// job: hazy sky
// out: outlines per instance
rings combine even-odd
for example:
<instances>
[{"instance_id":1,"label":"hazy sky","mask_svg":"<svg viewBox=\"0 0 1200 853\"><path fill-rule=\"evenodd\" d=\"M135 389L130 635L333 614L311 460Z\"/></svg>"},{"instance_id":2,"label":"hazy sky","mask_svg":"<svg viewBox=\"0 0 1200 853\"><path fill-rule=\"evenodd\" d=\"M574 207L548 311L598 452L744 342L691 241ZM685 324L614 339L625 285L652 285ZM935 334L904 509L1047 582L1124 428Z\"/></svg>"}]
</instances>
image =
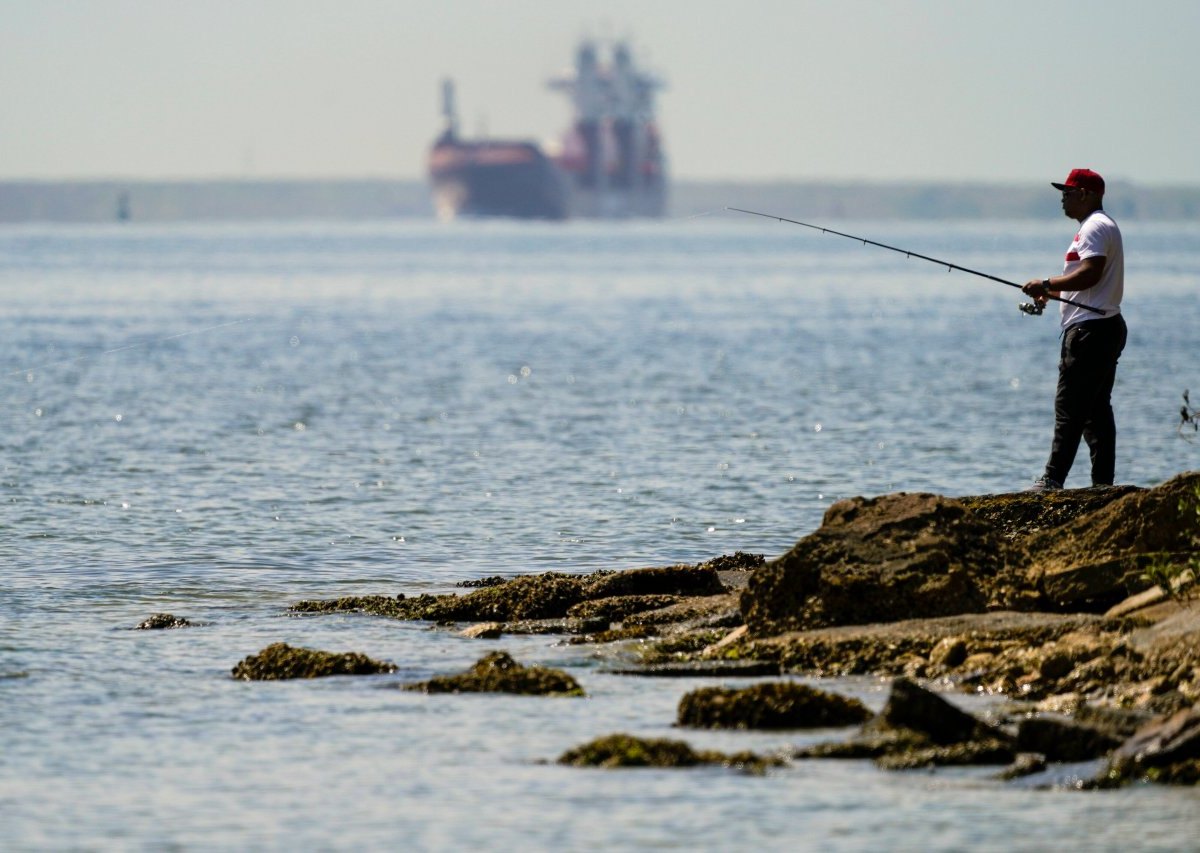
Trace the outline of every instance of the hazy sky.
<instances>
[{"instance_id":1,"label":"hazy sky","mask_svg":"<svg viewBox=\"0 0 1200 853\"><path fill-rule=\"evenodd\" d=\"M674 176L705 179L1056 180L1075 164L1142 185L1200 184L1200 3L1195 0L923 0L872 2L857 0L110 0L0 0L0 178L423 177L427 147L439 128L439 79L455 77L464 130L547 139L558 134L570 120L565 98L544 88L545 79L568 66L579 36L629 36L640 58L669 82L660 99L660 120Z\"/></svg>"}]
</instances>

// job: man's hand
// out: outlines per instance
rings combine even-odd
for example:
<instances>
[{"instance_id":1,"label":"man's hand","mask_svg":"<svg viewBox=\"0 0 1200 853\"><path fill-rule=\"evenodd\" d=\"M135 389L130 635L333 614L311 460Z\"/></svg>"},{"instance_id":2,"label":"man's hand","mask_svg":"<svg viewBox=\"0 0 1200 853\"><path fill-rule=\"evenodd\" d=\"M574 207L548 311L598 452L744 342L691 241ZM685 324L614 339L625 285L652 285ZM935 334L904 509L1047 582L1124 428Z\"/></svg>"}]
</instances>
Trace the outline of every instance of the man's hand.
<instances>
[{"instance_id":1,"label":"man's hand","mask_svg":"<svg viewBox=\"0 0 1200 853\"><path fill-rule=\"evenodd\" d=\"M1031 280L1024 284L1021 289L1026 295L1035 299L1037 303L1044 306L1047 302L1050 295L1050 290L1048 284L1048 279Z\"/></svg>"}]
</instances>

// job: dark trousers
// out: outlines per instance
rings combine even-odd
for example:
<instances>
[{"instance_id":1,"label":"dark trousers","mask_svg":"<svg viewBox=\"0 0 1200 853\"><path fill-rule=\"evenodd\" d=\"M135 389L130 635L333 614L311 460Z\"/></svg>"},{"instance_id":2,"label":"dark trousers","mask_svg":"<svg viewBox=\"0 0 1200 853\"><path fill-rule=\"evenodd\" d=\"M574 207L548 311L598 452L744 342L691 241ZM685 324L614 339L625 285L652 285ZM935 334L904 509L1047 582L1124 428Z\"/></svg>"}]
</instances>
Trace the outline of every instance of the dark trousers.
<instances>
[{"instance_id":1,"label":"dark trousers","mask_svg":"<svg viewBox=\"0 0 1200 853\"><path fill-rule=\"evenodd\" d=\"M1108 485L1114 482L1116 429L1110 400L1119 357L1126 343L1127 327L1121 314L1116 316L1082 322L1067 329L1062 340L1057 391L1055 401L1055 427L1051 453L1045 469L1046 476L1064 484L1071 468L1082 436L1090 449L1092 485Z\"/></svg>"}]
</instances>

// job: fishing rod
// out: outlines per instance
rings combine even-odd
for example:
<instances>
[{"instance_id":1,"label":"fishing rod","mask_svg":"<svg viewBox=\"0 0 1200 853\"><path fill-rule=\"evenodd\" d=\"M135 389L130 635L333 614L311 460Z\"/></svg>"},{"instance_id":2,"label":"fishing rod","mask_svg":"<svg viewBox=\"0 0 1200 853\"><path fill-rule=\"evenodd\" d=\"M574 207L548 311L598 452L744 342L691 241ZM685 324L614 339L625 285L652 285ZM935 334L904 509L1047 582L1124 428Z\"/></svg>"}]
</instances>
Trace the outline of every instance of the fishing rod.
<instances>
[{"instance_id":1,"label":"fishing rod","mask_svg":"<svg viewBox=\"0 0 1200 853\"><path fill-rule=\"evenodd\" d=\"M936 258L824 227L765 213L727 206L726 210L748 214L798 225L858 241L866 245L871 245L904 254L908 257L922 259L945 267L949 270L957 270L1020 289L1022 285L989 274ZM1058 296L1048 295L1049 299L1085 309L1105 316L1105 311ZM1022 312L1032 315L1042 315L1042 306L1035 303L1022 303L1018 306Z\"/></svg>"}]
</instances>

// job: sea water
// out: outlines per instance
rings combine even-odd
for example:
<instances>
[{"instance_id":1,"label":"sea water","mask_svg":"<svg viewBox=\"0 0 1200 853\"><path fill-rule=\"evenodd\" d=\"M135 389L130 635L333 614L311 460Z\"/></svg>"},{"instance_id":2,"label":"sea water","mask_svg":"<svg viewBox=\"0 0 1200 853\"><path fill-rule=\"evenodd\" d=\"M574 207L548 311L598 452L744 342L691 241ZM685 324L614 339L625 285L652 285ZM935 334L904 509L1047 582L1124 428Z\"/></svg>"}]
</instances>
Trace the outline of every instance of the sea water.
<instances>
[{"instance_id":1,"label":"sea water","mask_svg":"<svg viewBox=\"0 0 1200 853\"><path fill-rule=\"evenodd\" d=\"M885 774L867 762L806 761L753 778L727 769L595 771L555 766L562 751L609 732L682 738L699 747L768 752L840 736L845 732L725 733L674 729L679 697L704 682L617 677L596 650L541 636L469 641L446 629L355 615L291 618L290 602L352 594L446 592L462 579L698 562L738 550L776 556L819 525L824 509L841 497L913 490L959 495L1019 490L1040 473L1049 447L1058 342L1056 316L1023 316L1015 289L838 237L729 215L651 224L394 222L224 225L4 226L0 232L0 839L3 849L999 849L1180 849L1199 837L1200 803L1192 790L1137 787L1109 793L1047 792L992 780L993 769ZM1119 481L1148 486L1200 465L1200 446L1179 436L1183 389L1198 387L1200 226L1126 223L1128 345L1115 389ZM1072 224L1050 221L993 223L836 222L838 228L1020 282L1057 272ZM588 699L416 695L397 685L462 669L492 648L572 673ZM393 660L396 675L277 683L236 683L229 670L241 658L275 641ZM886 682L850 678L821 683L880 707ZM153 612L172 612L200 625L170 632L130 630ZM1084 449L1067 486L1089 483Z\"/></svg>"}]
</instances>

